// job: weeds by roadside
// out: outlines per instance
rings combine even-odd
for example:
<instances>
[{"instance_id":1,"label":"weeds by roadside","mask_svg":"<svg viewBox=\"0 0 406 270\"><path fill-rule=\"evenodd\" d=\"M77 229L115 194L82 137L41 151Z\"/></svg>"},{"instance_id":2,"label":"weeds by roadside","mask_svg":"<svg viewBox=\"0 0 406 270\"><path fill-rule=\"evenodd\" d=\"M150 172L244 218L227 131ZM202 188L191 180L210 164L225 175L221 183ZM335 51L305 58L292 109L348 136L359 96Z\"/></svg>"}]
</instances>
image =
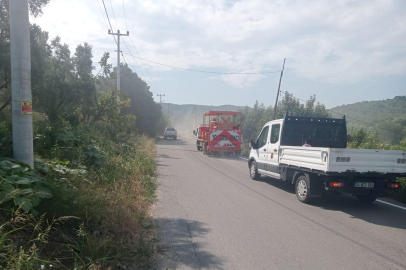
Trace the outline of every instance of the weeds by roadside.
<instances>
[{"instance_id":1,"label":"weeds by roadside","mask_svg":"<svg viewBox=\"0 0 406 270\"><path fill-rule=\"evenodd\" d=\"M0 229L0 266L6 269L50 269L52 264L52 269L114 269L126 267L138 269L149 269L152 264L154 226L149 213L150 206L155 200L155 177L154 140L144 136L134 136L123 134L117 134L107 124L97 127L77 129L67 128L62 130L45 132L38 129L35 143L36 151L41 159L36 158L35 171L9 159L4 159L0 171L1 181L7 182L6 187L10 189L10 184L14 188L13 192L21 197L27 196L24 201L31 200L37 191L34 187L39 183L47 188L48 193L43 193L40 201L35 201L31 208L21 201L10 199L10 190L0 187L1 202Z\"/></svg>"}]
</instances>

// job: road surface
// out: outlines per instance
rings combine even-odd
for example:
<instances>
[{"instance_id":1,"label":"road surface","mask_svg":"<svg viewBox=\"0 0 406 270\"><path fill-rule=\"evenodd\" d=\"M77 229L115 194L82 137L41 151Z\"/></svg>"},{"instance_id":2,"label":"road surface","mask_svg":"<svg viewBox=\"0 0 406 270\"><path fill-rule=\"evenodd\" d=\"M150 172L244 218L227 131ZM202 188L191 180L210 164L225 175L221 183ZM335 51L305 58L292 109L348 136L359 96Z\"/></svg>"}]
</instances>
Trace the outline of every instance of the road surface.
<instances>
[{"instance_id":1,"label":"road surface","mask_svg":"<svg viewBox=\"0 0 406 270\"><path fill-rule=\"evenodd\" d=\"M263 177L258 181L251 180L248 171L247 162L238 158L223 158L206 156L196 150L194 139L187 134L175 140L159 140L158 145L158 202L154 211L154 217L158 225L160 239L157 246L158 268L163 269L380 269L406 269L406 210L377 202L369 205L360 203L352 196L327 196L309 205L301 203L297 200L293 187L273 179Z\"/></svg>"}]
</instances>

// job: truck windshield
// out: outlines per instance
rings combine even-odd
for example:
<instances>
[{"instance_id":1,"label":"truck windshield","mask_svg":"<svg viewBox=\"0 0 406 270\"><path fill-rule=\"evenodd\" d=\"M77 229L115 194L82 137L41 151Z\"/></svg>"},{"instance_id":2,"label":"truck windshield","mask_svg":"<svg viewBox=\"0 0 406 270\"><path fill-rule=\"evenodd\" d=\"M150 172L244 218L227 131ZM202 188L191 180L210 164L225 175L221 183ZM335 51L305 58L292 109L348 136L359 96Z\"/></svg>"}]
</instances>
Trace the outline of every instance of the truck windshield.
<instances>
[{"instance_id":1,"label":"truck windshield","mask_svg":"<svg viewBox=\"0 0 406 270\"><path fill-rule=\"evenodd\" d=\"M339 119L311 118L307 117L295 118L293 116L290 120L286 119L283 127L281 144L291 146L302 146L305 144L309 144L313 147L346 148L346 125L345 120Z\"/></svg>"}]
</instances>

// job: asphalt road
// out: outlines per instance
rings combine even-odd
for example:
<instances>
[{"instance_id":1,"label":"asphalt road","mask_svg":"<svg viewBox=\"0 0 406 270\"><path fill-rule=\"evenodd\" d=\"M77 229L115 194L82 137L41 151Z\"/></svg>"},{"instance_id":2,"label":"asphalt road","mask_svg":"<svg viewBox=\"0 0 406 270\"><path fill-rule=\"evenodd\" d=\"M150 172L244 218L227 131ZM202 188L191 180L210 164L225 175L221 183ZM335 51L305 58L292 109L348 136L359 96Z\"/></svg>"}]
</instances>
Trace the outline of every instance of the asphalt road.
<instances>
[{"instance_id":1,"label":"asphalt road","mask_svg":"<svg viewBox=\"0 0 406 270\"><path fill-rule=\"evenodd\" d=\"M297 200L293 186L263 176L258 182L250 179L246 160L234 158L209 157L196 150L193 138L189 135L179 136L177 141L160 139L158 143L158 202L154 210L154 217L159 227L160 240L157 246L158 253L157 257L159 269L381 269L406 269L406 211L401 209L377 202L369 205L360 203L352 196L326 196L309 205L301 203Z\"/></svg>"}]
</instances>

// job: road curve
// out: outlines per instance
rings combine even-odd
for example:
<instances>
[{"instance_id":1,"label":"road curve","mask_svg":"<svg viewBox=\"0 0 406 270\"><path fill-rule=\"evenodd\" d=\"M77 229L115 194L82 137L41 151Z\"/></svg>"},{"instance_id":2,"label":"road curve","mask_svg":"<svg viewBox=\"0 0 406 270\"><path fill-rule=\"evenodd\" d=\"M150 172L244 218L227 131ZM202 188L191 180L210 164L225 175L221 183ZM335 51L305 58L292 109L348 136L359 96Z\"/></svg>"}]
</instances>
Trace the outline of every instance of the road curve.
<instances>
[{"instance_id":1,"label":"road curve","mask_svg":"<svg viewBox=\"0 0 406 270\"><path fill-rule=\"evenodd\" d=\"M158 167L158 202L154 210L154 218L158 226L159 236L157 247L157 269L380 269L406 269L406 211L395 207L377 202L369 205L360 203L352 196L326 196L309 205L300 203L297 199L292 186L264 176L258 182L250 179L246 161L236 158L208 157L197 151L192 136L184 135L175 140L161 140L157 143Z\"/></svg>"}]
</instances>

